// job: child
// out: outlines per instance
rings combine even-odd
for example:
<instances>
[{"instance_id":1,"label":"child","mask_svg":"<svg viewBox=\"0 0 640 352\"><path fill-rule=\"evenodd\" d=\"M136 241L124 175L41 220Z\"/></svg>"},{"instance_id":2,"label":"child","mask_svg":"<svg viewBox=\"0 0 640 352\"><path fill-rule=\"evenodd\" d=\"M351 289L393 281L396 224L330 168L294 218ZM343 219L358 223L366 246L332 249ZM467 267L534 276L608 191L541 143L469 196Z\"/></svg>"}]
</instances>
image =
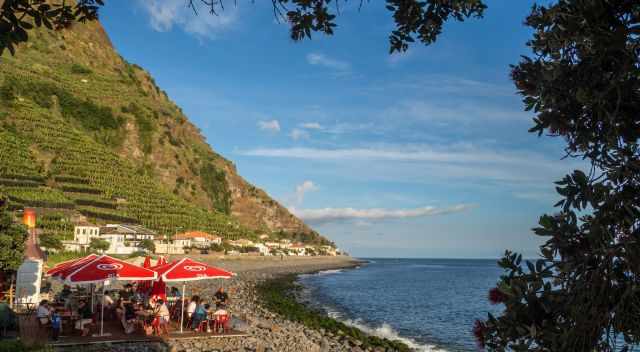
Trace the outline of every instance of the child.
<instances>
[{"instance_id":1,"label":"child","mask_svg":"<svg viewBox=\"0 0 640 352\"><path fill-rule=\"evenodd\" d=\"M55 309L52 311L51 318L52 337L54 341L57 341L60 333L62 321L61 317Z\"/></svg>"}]
</instances>

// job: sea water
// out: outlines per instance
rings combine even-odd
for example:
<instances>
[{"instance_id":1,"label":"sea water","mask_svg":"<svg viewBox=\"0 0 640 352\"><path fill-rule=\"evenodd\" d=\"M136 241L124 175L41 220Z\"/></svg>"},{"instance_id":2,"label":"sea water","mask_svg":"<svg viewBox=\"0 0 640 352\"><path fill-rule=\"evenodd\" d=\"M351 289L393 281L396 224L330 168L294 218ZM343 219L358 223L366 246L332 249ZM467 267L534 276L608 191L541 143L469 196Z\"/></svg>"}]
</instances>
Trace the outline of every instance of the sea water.
<instances>
[{"instance_id":1,"label":"sea water","mask_svg":"<svg viewBox=\"0 0 640 352\"><path fill-rule=\"evenodd\" d=\"M487 299L488 290L495 286L502 271L496 264L497 260L423 259L367 259L369 263L356 269L326 271L317 274L300 276L300 281L305 287L305 298L308 303L324 310L331 316L377 336L401 340L419 351L478 351L472 332L473 324L476 319L486 319L488 311L497 315L503 307L490 304Z\"/></svg>"}]
</instances>

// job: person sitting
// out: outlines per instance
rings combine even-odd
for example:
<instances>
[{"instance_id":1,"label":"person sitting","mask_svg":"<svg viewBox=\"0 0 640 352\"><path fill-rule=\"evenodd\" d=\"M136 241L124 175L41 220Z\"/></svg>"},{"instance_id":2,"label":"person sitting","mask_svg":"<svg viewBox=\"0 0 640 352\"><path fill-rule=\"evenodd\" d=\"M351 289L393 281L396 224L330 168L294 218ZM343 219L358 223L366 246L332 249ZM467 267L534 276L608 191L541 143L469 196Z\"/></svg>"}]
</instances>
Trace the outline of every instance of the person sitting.
<instances>
[{"instance_id":1,"label":"person sitting","mask_svg":"<svg viewBox=\"0 0 640 352\"><path fill-rule=\"evenodd\" d=\"M123 313L121 319L122 324L126 334L130 334L133 333L138 325L137 317L136 316L134 307L132 303L123 304Z\"/></svg>"},{"instance_id":2,"label":"person sitting","mask_svg":"<svg viewBox=\"0 0 640 352\"><path fill-rule=\"evenodd\" d=\"M104 309L105 317L112 319L115 313L117 315L116 310L117 306L112 297L110 291L105 291L105 292L102 298L101 303Z\"/></svg>"},{"instance_id":3,"label":"person sitting","mask_svg":"<svg viewBox=\"0 0 640 352\"><path fill-rule=\"evenodd\" d=\"M216 310L213 314L214 322L214 328L216 333L218 333L220 328L222 328L224 333L227 329L227 325L230 317L228 312L224 307L220 306L218 306Z\"/></svg>"},{"instance_id":4,"label":"person sitting","mask_svg":"<svg viewBox=\"0 0 640 352\"><path fill-rule=\"evenodd\" d=\"M51 316L52 340L56 341L58 340L62 325L62 319L61 317L56 310L57 309L52 309Z\"/></svg>"},{"instance_id":5,"label":"person sitting","mask_svg":"<svg viewBox=\"0 0 640 352\"><path fill-rule=\"evenodd\" d=\"M170 319L170 315L169 310L165 303L162 299L158 299L156 303L156 307L154 311L155 318L156 318L154 326L157 335L161 335L163 331L168 334L168 327Z\"/></svg>"},{"instance_id":6,"label":"person sitting","mask_svg":"<svg viewBox=\"0 0 640 352\"><path fill-rule=\"evenodd\" d=\"M51 312L51 308L50 308L47 300L42 300L38 306L36 315L41 325L45 325L49 323L50 321Z\"/></svg>"},{"instance_id":7,"label":"person sitting","mask_svg":"<svg viewBox=\"0 0 640 352\"><path fill-rule=\"evenodd\" d=\"M181 293L175 286L170 288L170 297L173 297L177 301L181 299Z\"/></svg>"},{"instance_id":8,"label":"person sitting","mask_svg":"<svg viewBox=\"0 0 640 352\"><path fill-rule=\"evenodd\" d=\"M225 292L223 287L220 287L216 292L214 295L215 299L216 306L225 306L228 304L229 300L228 294Z\"/></svg>"},{"instance_id":9,"label":"person sitting","mask_svg":"<svg viewBox=\"0 0 640 352\"><path fill-rule=\"evenodd\" d=\"M188 306L186 311L187 313L187 317L190 318L191 318L197 307L199 302L200 301L199 296L195 295L193 296L192 296L191 300Z\"/></svg>"},{"instance_id":10,"label":"person sitting","mask_svg":"<svg viewBox=\"0 0 640 352\"><path fill-rule=\"evenodd\" d=\"M200 325L207 317L207 311L205 306L201 304L198 304L194 312L191 317L192 319L192 323L191 325L194 330L194 331L198 331L198 329Z\"/></svg>"},{"instance_id":11,"label":"person sitting","mask_svg":"<svg viewBox=\"0 0 640 352\"><path fill-rule=\"evenodd\" d=\"M90 331L88 325L92 323L93 321L92 317L92 313L90 305L84 300L80 300L78 310L79 318L75 324L75 328L82 331L82 336L87 336Z\"/></svg>"},{"instance_id":12,"label":"person sitting","mask_svg":"<svg viewBox=\"0 0 640 352\"><path fill-rule=\"evenodd\" d=\"M124 289L120 291L120 298L124 301L126 302L131 300L133 298L133 294L132 285L130 284L126 284L124 287Z\"/></svg>"}]
</instances>

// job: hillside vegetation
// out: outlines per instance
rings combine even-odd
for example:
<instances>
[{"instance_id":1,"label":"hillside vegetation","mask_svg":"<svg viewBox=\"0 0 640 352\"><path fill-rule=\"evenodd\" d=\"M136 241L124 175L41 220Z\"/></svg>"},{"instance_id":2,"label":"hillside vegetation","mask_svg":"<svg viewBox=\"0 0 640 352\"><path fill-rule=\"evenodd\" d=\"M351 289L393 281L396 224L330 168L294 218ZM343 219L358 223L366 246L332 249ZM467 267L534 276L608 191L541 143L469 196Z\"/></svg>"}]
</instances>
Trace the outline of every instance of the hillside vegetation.
<instances>
[{"instance_id":1,"label":"hillside vegetation","mask_svg":"<svg viewBox=\"0 0 640 352\"><path fill-rule=\"evenodd\" d=\"M82 218L96 223L117 222L133 222L142 224L163 234L171 234L176 231L201 230L219 234L226 238L255 238L258 234L271 233L307 242L329 243L263 192L239 177L233 164L212 150L199 131L156 84L151 76L139 66L129 63L117 54L99 23L95 22L60 31L37 30L15 57L4 56L0 62L0 192L9 197L13 210L26 206L40 208L45 215L43 223L47 230L69 234L71 222Z\"/></svg>"}]
</instances>

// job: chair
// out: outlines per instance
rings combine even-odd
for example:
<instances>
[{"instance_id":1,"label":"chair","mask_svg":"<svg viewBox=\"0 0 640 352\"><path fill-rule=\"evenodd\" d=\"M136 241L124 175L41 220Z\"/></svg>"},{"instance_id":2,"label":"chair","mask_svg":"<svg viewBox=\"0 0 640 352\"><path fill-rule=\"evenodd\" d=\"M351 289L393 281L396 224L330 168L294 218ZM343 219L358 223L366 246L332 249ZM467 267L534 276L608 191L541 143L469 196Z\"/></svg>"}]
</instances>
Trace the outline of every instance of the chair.
<instances>
[{"instance_id":1,"label":"chair","mask_svg":"<svg viewBox=\"0 0 640 352\"><path fill-rule=\"evenodd\" d=\"M207 332L207 331L209 328L209 323L208 319L203 319L205 320L202 320L197 328L197 331L202 332Z\"/></svg>"},{"instance_id":2,"label":"chair","mask_svg":"<svg viewBox=\"0 0 640 352\"><path fill-rule=\"evenodd\" d=\"M214 321L214 331L215 333L219 333L219 332L222 327L222 333L226 333L230 331L229 325L230 317L229 313L224 315L216 315Z\"/></svg>"}]
</instances>

